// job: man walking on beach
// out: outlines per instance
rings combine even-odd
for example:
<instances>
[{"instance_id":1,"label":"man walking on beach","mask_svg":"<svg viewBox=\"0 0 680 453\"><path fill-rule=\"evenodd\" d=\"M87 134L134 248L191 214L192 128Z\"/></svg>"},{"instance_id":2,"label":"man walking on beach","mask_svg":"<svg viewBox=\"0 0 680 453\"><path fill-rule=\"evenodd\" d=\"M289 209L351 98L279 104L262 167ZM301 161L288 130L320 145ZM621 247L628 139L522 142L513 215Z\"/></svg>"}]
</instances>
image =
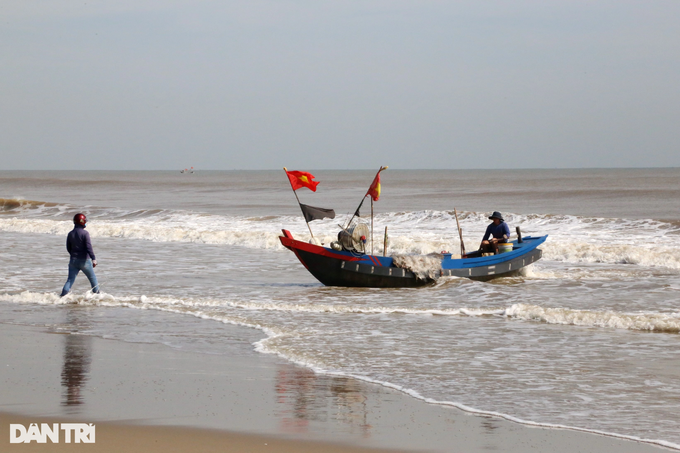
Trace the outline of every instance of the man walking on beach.
<instances>
[{"instance_id":1,"label":"man walking on beach","mask_svg":"<svg viewBox=\"0 0 680 453\"><path fill-rule=\"evenodd\" d=\"M74 227L67 237L66 248L70 255L68 278L64 286L60 297L63 297L69 293L77 275L81 270L86 275L92 287L92 293L99 293L99 286L94 272L94 268L97 264L91 243L89 234L85 229L87 221L86 217L83 213L78 213L73 217Z\"/></svg>"}]
</instances>

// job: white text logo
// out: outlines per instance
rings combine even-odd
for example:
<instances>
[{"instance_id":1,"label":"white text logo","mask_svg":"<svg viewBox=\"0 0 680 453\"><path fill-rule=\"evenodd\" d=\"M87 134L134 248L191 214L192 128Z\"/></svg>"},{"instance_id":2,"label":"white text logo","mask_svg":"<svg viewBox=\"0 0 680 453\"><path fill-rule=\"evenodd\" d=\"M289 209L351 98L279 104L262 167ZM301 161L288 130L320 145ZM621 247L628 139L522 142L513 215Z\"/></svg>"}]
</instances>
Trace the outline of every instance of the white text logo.
<instances>
[{"instance_id":1,"label":"white text logo","mask_svg":"<svg viewBox=\"0 0 680 453\"><path fill-rule=\"evenodd\" d=\"M55 423L51 424L43 423L39 427L36 423L32 423L28 428L21 424L10 424L10 443L30 443L35 440L38 443L47 443L47 438L53 443L60 443L60 433L63 432L63 439L65 443L95 443L95 425L82 423Z\"/></svg>"}]
</instances>

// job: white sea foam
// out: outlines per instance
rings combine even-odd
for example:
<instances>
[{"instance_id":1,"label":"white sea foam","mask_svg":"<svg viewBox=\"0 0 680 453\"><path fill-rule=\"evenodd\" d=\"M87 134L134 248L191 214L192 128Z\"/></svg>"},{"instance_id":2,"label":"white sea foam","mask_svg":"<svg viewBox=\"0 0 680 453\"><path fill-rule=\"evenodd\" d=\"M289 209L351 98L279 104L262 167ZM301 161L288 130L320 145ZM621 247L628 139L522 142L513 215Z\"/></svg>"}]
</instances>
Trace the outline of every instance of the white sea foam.
<instances>
[{"instance_id":1,"label":"white sea foam","mask_svg":"<svg viewBox=\"0 0 680 453\"><path fill-rule=\"evenodd\" d=\"M680 246L675 239L680 235L677 225L662 221L584 218L572 216L524 215L507 214L510 225L521 225L526 235L551 235L542 246L544 260L579 263L631 264L640 266L680 269ZM281 228L290 229L299 240L307 241L310 237L300 216L275 216L265 217L223 216L183 211L152 210L138 211L127 211L116 208L98 208L98 215L91 215L88 229L93 237L109 237L162 242L180 242L234 245L262 249L282 249L278 238ZM385 225L390 225L389 255L424 255L446 251L458 252L460 245L452 213L447 211L391 212L375 216L378 231ZM21 206L6 211L18 216L9 218L5 215L0 218L0 231L23 233L65 235L72 227L71 221L34 216L35 211L40 209L63 210L66 206L33 201L25 202L4 200L8 206ZM482 213L460 213L469 250L477 246L487 222ZM325 220L312 223L316 236L327 244L336 238L338 228L334 220Z\"/></svg>"},{"instance_id":2,"label":"white sea foam","mask_svg":"<svg viewBox=\"0 0 680 453\"><path fill-rule=\"evenodd\" d=\"M57 305L73 303L73 297L70 295L63 298L60 298L58 294L54 293L38 293L27 291L14 294L0 294L0 301L21 304Z\"/></svg>"},{"instance_id":3,"label":"white sea foam","mask_svg":"<svg viewBox=\"0 0 680 453\"><path fill-rule=\"evenodd\" d=\"M215 227L193 226L189 223L182 225L177 222L157 222L147 223L92 221L87 227L92 237L105 237L144 240L159 242L185 242L215 244L236 245L254 248L274 249L282 247L278 239L279 233L274 230L264 230L260 228L235 226L230 229ZM23 233L31 233L61 235L66 235L72 228L72 222L35 219L14 219L0 219L0 231Z\"/></svg>"},{"instance_id":4,"label":"white sea foam","mask_svg":"<svg viewBox=\"0 0 680 453\"><path fill-rule=\"evenodd\" d=\"M465 307L461 308L443 309L353 305L306 304L265 303L251 302L228 302L231 307L253 310L348 314L358 313L365 314L398 314L421 315L458 316L464 315L473 317L480 316L501 315L520 320L546 322L544 323L591 327L610 328L671 333L680 333L680 314L646 313L629 314L610 311L597 311L577 310L565 308L546 308L534 305L524 304L515 304L506 308L495 307L483 308Z\"/></svg>"},{"instance_id":5,"label":"white sea foam","mask_svg":"<svg viewBox=\"0 0 680 453\"><path fill-rule=\"evenodd\" d=\"M210 319L230 324L259 329L273 337L286 334L290 332L277 326L263 323L254 323L246 318L235 313L226 315L223 310L217 315L210 312L216 307L223 307L231 305L227 301L211 299L182 299L170 297L154 296L116 296L102 292L96 294L89 291L85 293L71 293L61 298L55 293L39 293L27 291L14 294L0 294L0 301L21 304L60 305L76 304L88 306L115 307L124 307L145 310L157 310L167 312L194 316L203 319Z\"/></svg>"},{"instance_id":6,"label":"white sea foam","mask_svg":"<svg viewBox=\"0 0 680 453\"><path fill-rule=\"evenodd\" d=\"M403 268L414 273L419 280L436 280L441 269L441 255L436 255L432 256L428 255L393 255L394 264L396 267Z\"/></svg>"},{"instance_id":7,"label":"white sea foam","mask_svg":"<svg viewBox=\"0 0 680 453\"><path fill-rule=\"evenodd\" d=\"M519 303L513 305L505 310L504 315L512 318L537 321L553 324L572 325L579 326L612 328L643 331L650 331L672 333L680 333L680 315L676 313L669 314L657 313L623 313L612 311L601 311L577 310L566 308L547 308L535 305Z\"/></svg>"},{"instance_id":8,"label":"white sea foam","mask_svg":"<svg viewBox=\"0 0 680 453\"><path fill-rule=\"evenodd\" d=\"M464 309L422 309L403 307L385 307L375 306L353 305L308 304L275 303L251 302L241 301L243 302L230 302L229 305L238 308L253 310L280 311L319 313L354 314L358 313L365 314L402 314L425 315L460 315Z\"/></svg>"},{"instance_id":9,"label":"white sea foam","mask_svg":"<svg viewBox=\"0 0 680 453\"><path fill-rule=\"evenodd\" d=\"M579 241L564 241L560 242L549 242L542 246L544 259L567 262L584 263L632 264L646 266L665 267L673 269L680 269L680 247L669 245L641 244L590 243Z\"/></svg>"},{"instance_id":10,"label":"white sea foam","mask_svg":"<svg viewBox=\"0 0 680 453\"><path fill-rule=\"evenodd\" d=\"M55 293L37 293L26 291L16 294L0 294L0 301L23 304L59 305L64 304L85 304L101 306L117 306L137 308L151 308L182 312L186 309L205 311L216 308L232 308L249 310L341 314L391 314L455 316L478 316L501 315L518 320L543 322L551 324L571 325L585 327L612 328L630 330L671 333L680 333L680 313L625 313L613 311L601 311L543 307L537 305L518 303L505 308L499 307L467 307L444 309L389 306L314 304L276 303L272 302L230 301L215 299L176 298L155 296L123 297L114 296L106 293L94 294L89 291L83 294L70 294L62 298Z\"/></svg>"}]
</instances>

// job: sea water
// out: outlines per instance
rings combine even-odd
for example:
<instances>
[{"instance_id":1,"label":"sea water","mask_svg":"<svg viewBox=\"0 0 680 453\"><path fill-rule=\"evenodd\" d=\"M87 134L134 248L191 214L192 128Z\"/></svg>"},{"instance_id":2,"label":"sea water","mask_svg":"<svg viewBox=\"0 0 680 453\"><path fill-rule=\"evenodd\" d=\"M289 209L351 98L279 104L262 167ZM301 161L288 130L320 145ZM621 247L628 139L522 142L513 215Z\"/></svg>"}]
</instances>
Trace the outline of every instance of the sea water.
<instances>
[{"instance_id":1,"label":"sea water","mask_svg":"<svg viewBox=\"0 0 680 453\"><path fill-rule=\"evenodd\" d=\"M382 198L373 205L373 252L383 255L385 228L388 232L387 254L461 253L454 211L456 207L466 250L477 249L492 210L501 211L513 232L517 225L525 236L549 235L541 260L517 276L481 283L463 278L442 278L431 286L415 289L368 289L323 287L279 242L280 229L288 229L298 239L308 241L311 237L283 171L241 172L0 172L0 316L4 322L60 327L59 308L73 304L92 308L93 314L68 320L65 330L127 341L157 342L196 353L222 353L230 346L220 339L226 323L246 327L243 339L257 352L272 354L322 373L351 376L396 388L425 401L530 424L565 427L647 440L680 449L680 169L457 171L411 171L391 169L382 173ZM328 245L359 204L373 178L373 171L314 171L320 183L315 193L303 188L297 192L302 203L335 210L338 217L310 223L314 237ZM81 274L70 296L58 298L67 274L66 238L75 212L85 212L99 265L96 269L102 294L89 294L87 280ZM362 221L370 222L371 205L368 199L361 208ZM166 311L162 318L146 315Z\"/></svg>"}]
</instances>

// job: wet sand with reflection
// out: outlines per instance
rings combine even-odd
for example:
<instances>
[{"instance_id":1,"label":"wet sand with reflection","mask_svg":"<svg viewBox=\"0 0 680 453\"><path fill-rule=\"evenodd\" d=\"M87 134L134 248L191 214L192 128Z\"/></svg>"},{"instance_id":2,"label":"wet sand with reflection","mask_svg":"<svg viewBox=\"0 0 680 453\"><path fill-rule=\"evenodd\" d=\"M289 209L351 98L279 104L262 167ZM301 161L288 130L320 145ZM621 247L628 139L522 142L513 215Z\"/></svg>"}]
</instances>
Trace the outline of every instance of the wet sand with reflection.
<instances>
[{"instance_id":1,"label":"wet sand with reflection","mask_svg":"<svg viewBox=\"0 0 680 453\"><path fill-rule=\"evenodd\" d=\"M494 418L474 416L456 409L427 404L394 390L345 377L321 375L271 356L256 354L235 357L226 355L188 353L158 344L127 343L72 333L54 334L43 328L0 324L0 364L2 368L0 398L0 432L8 433L8 423L29 423L42 421L95 423L98 429L96 445L78 445L81 450L113 452L133 446L148 451L259 451L301 451L359 451L366 448L415 451L594 452L657 452L665 449L651 445L579 432L529 427ZM10 451L72 451L77 445L29 445L4 443ZM75 308L68 322L83 329L88 323Z\"/></svg>"}]
</instances>

